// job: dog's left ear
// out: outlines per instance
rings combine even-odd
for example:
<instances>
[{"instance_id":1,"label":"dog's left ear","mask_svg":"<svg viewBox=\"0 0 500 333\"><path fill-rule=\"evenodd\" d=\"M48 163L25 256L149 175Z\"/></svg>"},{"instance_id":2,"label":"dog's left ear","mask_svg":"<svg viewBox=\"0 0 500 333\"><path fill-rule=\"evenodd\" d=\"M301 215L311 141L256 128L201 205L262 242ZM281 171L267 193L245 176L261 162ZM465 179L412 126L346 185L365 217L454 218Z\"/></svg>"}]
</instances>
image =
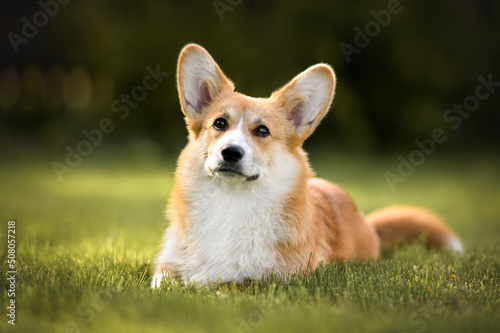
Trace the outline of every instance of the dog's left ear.
<instances>
[{"instance_id":1,"label":"dog's left ear","mask_svg":"<svg viewBox=\"0 0 500 333\"><path fill-rule=\"evenodd\" d=\"M328 64L318 64L309 68L305 71L298 75L290 82L282 88L272 94L271 98L275 98L278 102L282 109L296 135L300 141L304 141L307 137L311 135L321 120L326 114L332 101L334 93L336 80L333 69Z\"/></svg>"},{"instance_id":2,"label":"dog's left ear","mask_svg":"<svg viewBox=\"0 0 500 333\"><path fill-rule=\"evenodd\" d=\"M182 110L188 119L194 120L200 116L208 105L225 91L228 90L234 91L234 87L232 83L223 73L208 52L200 46L195 44L188 44L183 49L179 57L177 73L177 78L179 94Z\"/></svg>"}]
</instances>

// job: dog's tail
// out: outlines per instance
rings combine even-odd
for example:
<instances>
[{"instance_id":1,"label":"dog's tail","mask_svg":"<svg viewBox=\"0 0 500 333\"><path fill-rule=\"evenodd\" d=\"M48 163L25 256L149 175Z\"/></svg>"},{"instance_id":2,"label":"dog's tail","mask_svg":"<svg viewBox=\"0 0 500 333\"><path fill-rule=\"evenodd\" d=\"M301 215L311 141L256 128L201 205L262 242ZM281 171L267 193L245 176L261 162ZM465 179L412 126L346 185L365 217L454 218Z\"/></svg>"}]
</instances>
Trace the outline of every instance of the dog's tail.
<instances>
[{"instance_id":1,"label":"dog's tail","mask_svg":"<svg viewBox=\"0 0 500 333\"><path fill-rule=\"evenodd\" d=\"M414 241L423 237L428 248L444 249L461 252L463 252L463 248L460 241L444 224L442 220L429 211L418 208L394 206L374 212L367 216L366 220L374 226L380 239L381 248L386 249L397 243Z\"/></svg>"}]
</instances>

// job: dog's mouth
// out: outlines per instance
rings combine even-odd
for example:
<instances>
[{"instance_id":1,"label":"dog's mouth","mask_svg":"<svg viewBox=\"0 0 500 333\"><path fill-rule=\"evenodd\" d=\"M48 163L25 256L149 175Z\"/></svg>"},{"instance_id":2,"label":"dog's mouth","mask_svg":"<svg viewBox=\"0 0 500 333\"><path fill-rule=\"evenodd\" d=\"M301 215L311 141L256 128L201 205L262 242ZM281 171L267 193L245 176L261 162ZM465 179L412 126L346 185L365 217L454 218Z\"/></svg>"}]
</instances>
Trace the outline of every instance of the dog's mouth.
<instances>
[{"instance_id":1,"label":"dog's mouth","mask_svg":"<svg viewBox=\"0 0 500 333\"><path fill-rule=\"evenodd\" d=\"M213 175L217 174L221 174L225 176L234 177L243 177L248 181L254 181L258 179L259 178L259 174L251 175L250 176L246 175L239 170L235 168L233 168L221 166L221 167L211 170L211 172Z\"/></svg>"}]
</instances>

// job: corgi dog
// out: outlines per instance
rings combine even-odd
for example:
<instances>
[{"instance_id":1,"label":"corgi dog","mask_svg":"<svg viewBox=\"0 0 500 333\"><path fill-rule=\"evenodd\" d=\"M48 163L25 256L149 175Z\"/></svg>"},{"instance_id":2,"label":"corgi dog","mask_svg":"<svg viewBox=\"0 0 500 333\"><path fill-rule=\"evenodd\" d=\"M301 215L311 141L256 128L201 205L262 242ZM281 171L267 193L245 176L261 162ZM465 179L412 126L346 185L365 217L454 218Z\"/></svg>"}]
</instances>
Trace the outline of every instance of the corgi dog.
<instances>
[{"instance_id":1,"label":"corgi dog","mask_svg":"<svg viewBox=\"0 0 500 333\"><path fill-rule=\"evenodd\" d=\"M230 283L242 284L250 280L259 279L271 271L285 279L290 272L307 272L313 270L320 262L376 259L381 249L399 241L413 241L423 234L428 247L462 251L461 243L439 218L426 210L408 207L387 208L363 218L351 198L340 187L321 179L315 178L301 145L313 132L329 109L334 95L336 79L333 69L328 64L317 64L304 71L268 98L255 98L236 92L233 85L206 50L196 44L189 44L181 51L178 62L177 79L180 102L189 133L189 141L179 158L168 210L171 223L167 229L152 278L152 288L158 287L165 275L199 284Z\"/></svg>"}]
</instances>

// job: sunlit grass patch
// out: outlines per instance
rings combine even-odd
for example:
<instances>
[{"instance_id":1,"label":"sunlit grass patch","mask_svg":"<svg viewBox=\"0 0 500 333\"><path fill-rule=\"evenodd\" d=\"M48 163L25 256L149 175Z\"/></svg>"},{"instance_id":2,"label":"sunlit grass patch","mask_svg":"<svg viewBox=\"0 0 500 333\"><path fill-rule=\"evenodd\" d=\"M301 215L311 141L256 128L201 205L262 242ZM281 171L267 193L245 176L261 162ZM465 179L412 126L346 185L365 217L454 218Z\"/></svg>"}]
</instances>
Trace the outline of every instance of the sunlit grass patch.
<instances>
[{"instance_id":1,"label":"sunlit grass patch","mask_svg":"<svg viewBox=\"0 0 500 333\"><path fill-rule=\"evenodd\" d=\"M378 260L369 262L325 263L307 276L295 275L285 282L272 274L243 288L216 286L196 288L171 280L160 290L151 290L149 286L152 272L152 263L167 222L164 216L165 203L173 183L172 163L143 170L130 167L123 160L102 168L94 164L84 165L60 184L45 161L0 167L0 179L6 191L0 193L0 210L5 223L11 219L16 220L17 252L17 319L15 329L2 320L0 330L27 332L209 332L289 332L374 331L391 332L495 331L500 321L500 254L497 168L478 166L469 161L469 167L482 171L465 173L467 163L457 169L453 161L439 160L393 193L375 178L393 163L391 158L374 160L369 164L363 159L346 157L316 160L314 155L312 163L320 176L339 183L351 193L361 210L367 212L396 201L431 207L447 219L448 223L464 241L467 250L461 255L426 250L420 243L391 249ZM8 300L6 279L0 281L3 305ZM2 277L7 271L5 245L2 241Z\"/></svg>"}]
</instances>

